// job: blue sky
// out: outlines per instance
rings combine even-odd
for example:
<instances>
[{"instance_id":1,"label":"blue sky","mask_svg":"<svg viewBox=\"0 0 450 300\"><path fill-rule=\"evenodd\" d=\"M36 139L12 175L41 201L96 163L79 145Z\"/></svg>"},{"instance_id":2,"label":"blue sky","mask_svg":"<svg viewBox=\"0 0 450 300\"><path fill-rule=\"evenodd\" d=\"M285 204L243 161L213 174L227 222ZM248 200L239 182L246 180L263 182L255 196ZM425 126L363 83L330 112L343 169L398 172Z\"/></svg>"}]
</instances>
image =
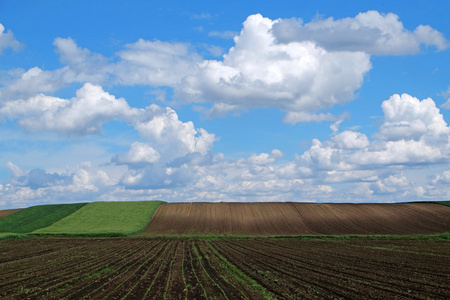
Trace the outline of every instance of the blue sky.
<instances>
[{"instance_id":1,"label":"blue sky","mask_svg":"<svg viewBox=\"0 0 450 300\"><path fill-rule=\"evenodd\" d=\"M450 198L450 129L448 125L450 104L450 26L446 13L450 8L448 1L410 1L407 6L399 1L207 1L6 1L0 2L0 210L49 203L67 203L89 201L125 201L159 199L167 201L305 201L328 202L385 202L446 200Z\"/></svg>"}]
</instances>

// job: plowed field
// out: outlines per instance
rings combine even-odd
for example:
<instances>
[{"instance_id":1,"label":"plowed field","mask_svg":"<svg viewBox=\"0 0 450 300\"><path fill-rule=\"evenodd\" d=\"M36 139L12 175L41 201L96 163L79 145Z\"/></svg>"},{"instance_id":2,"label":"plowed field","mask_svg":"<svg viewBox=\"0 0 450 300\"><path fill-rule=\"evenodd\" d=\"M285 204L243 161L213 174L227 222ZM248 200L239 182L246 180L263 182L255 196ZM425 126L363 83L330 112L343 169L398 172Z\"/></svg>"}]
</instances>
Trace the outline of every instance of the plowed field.
<instances>
[{"instance_id":1,"label":"plowed field","mask_svg":"<svg viewBox=\"0 0 450 300\"><path fill-rule=\"evenodd\" d=\"M9 240L0 242L0 298L11 299L86 299L237 299L302 298L403 299L450 299L450 242L426 240L341 239L323 240L278 239L218 240L214 241L190 239L106 239L43 239Z\"/></svg>"},{"instance_id":2,"label":"plowed field","mask_svg":"<svg viewBox=\"0 0 450 300\"><path fill-rule=\"evenodd\" d=\"M364 235L385 234L397 235L412 234L428 234L450 232L450 207L431 203L373 204L327 204L293 203L168 203L160 206L144 231L138 234L142 236L175 235L251 235L256 236L267 235L271 236L280 235L316 235L320 234L337 235L360 234Z\"/></svg>"}]
</instances>

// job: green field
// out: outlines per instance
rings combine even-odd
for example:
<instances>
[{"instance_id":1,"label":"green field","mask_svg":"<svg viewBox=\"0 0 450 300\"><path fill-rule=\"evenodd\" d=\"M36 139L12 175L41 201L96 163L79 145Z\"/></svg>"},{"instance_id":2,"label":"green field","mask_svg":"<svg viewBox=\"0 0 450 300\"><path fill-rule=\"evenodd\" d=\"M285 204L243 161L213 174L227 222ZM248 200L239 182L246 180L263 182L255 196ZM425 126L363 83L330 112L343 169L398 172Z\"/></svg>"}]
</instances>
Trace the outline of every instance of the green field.
<instances>
[{"instance_id":1,"label":"green field","mask_svg":"<svg viewBox=\"0 0 450 300\"><path fill-rule=\"evenodd\" d=\"M0 240L9 239L14 239L25 238L28 237L24 234L4 232L0 232Z\"/></svg>"},{"instance_id":2,"label":"green field","mask_svg":"<svg viewBox=\"0 0 450 300\"><path fill-rule=\"evenodd\" d=\"M28 233L41 228L49 226L73 213L87 204L85 203L80 203L78 204L48 205L43 205L31 207L17 212L13 214L0 219L0 232L5 233Z\"/></svg>"},{"instance_id":3,"label":"green field","mask_svg":"<svg viewBox=\"0 0 450 300\"><path fill-rule=\"evenodd\" d=\"M144 228L150 220L159 205L166 203L162 201L141 201L137 202L96 202L88 204L72 214L47 227L33 231L32 234L47 235L47 234L56 235L79 236L126 236L138 232Z\"/></svg>"},{"instance_id":4,"label":"green field","mask_svg":"<svg viewBox=\"0 0 450 300\"><path fill-rule=\"evenodd\" d=\"M435 202L435 203L447 206L450 206L450 201L439 201Z\"/></svg>"}]
</instances>

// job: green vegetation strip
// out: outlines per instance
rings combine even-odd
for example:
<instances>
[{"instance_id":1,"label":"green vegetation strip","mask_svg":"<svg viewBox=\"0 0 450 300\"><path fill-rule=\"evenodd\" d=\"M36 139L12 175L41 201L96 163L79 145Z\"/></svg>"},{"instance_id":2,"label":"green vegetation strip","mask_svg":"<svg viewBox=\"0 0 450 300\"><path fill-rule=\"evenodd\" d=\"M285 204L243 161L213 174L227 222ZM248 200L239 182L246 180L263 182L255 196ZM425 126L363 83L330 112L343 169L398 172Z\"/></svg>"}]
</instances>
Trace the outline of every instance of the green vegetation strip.
<instances>
[{"instance_id":1,"label":"green vegetation strip","mask_svg":"<svg viewBox=\"0 0 450 300\"><path fill-rule=\"evenodd\" d=\"M0 232L0 240L11 239L20 239L25 238L28 236L24 234L10 233L4 232Z\"/></svg>"},{"instance_id":2,"label":"green vegetation strip","mask_svg":"<svg viewBox=\"0 0 450 300\"><path fill-rule=\"evenodd\" d=\"M439 201L435 202L435 203L447 206L450 206L450 201Z\"/></svg>"},{"instance_id":3,"label":"green vegetation strip","mask_svg":"<svg viewBox=\"0 0 450 300\"><path fill-rule=\"evenodd\" d=\"M220 254L218 250L214 248L214 246L210 244L207 244L213 252L223 263L222 268L226 271L237 281L248 286L252 286L252 290L264 298L262 299L277 299L262 286L239 269L233 264Z\"/></svg>"},{"instance_id":4,"label":"green vegetation strip","mask_svg":"<svg viewBox=\"0 0 450 300\"><path fill-rule=\"evenodd\" d=\"M38 229L49 226L75 212L87 204L85 203L80 203L78 204L48 205L35 206L20 211L0 219L0 232L19 233L29 233Z\"/></svg>"},{"instance_id":5,"label":"green vegetation strip","mask_svg":"<svg viewBox=\"0 0 450 300\"><path fill-rule=\"evenodd\" d=\"M76 236L92 237L99 236L127 236L143 230L152 217L158 206L164 203L163 201L141 201L137 202L99 202L89 203L74 213L49 226L32 232L32 234L43 235L53 235Z\"/></svg>"}]
</instances>

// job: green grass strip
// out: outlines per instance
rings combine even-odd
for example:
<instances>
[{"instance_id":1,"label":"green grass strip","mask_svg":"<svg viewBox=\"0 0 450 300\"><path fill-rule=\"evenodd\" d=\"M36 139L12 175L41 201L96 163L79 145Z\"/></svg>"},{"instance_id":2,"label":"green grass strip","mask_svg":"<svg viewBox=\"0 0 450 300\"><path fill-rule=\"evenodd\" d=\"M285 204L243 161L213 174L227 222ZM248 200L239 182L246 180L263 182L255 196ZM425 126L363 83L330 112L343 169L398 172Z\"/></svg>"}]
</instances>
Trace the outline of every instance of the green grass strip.
<instances>
[{"instance_id":1,"label":"green grass strip","mask_svg":"<svg viewBox=\"0 0 450 300\"><path fill-rule=\"evenodd\" d=\"M437 201L433 203L444 205L447 206L450 206L450 201Z\"/></svg>"},{"instance_id":2,"label":"green grass strip","mask_svg":"<svg viewBox=\"0 0 450 300\"><path fill-rule=\"evenodd\" d=\"M221 288L219 284L217 284L207 271L202 262L202 258L195 244L194 243L193 248L194 252L197 257L199 264L203 270L204 274L206 274L210 281L219 288L223 295L224 295L225 299L229 299L226 294L224 290Z\"/></svg>"},{"instance_id":3,"label":"green grass strip","mask_svg":"<svg viewBox=\"0 0 450 300\"><path fill-rule=\"evenodd\" d=\"M163 201L139 201L137 202L99 202L89 203L74 213L47 227L32 232L33 234L44 235L85 236L83 237L96 236L127 236L143 230L152 217L158 206L164 203Z\"/></svg>"},{"instance_id":4,"label":"green grass strip","mask_svg":"<svg viewBox=\"0 0 450 300\"><path fill-rule=\"evenodd\" d=\"M83 207L87 203L81 203L77 204L44 205L31 207L20 211L0 219L0 232L23 233L29 233L44 227L47 227L60 220L70 215Z\"/></svg>"},{"instance_id":5,"label":"green grass strip","mask_svg":"<svg viewBox=\"0 0 450 300\"><path fill-rule=\"evenodd\" d=\"M216 256L221 259L224 264L224 268L229 270L229 274L235 278L239 282L247 284L248 286L252 286L254 291L265 299L277 299L261 285L260 285L254 280L244 273L233 264L220 254L218 250L214 248L214 246L210 243L207 244Z\"/></svg>"},{"instance_id":6,"label":"green grass strip","mask_svg":"<svg viewBox=\"0 0 450 300\"><path fill-rule=\"evenodd\" d=\"M27 238L27 235L23 234L12 233L4 232L0 232L0 240L15 239L20 239Z\"/></svg>"}]
</instances>

